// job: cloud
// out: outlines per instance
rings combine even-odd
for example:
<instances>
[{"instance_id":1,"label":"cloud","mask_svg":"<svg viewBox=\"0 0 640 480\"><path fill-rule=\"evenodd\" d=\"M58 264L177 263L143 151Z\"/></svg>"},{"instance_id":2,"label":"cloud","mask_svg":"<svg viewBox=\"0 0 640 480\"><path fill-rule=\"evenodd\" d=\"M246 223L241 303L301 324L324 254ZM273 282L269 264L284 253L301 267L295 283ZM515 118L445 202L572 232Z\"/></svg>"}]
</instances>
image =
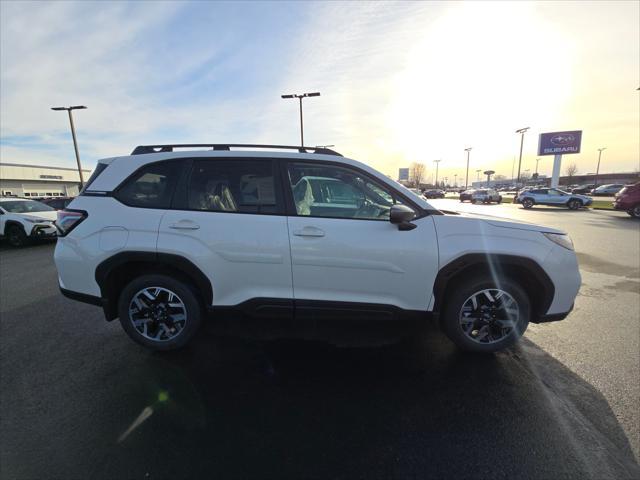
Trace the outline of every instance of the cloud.
<instances>
[{"instance_id":1,"label":"cloud","mask_svg":"<svg viewBox=\"0 0 640 480\"><path fill-rule=\"evenodd\" d=\"M0 157L5 161L74 165L67 119L62 113L48 110L52 105L85 104L90 108L76 114L80 153L88 167L98 158L128 153L135 145L149 143L194 142L299 143L298 102L279 99L282 93L320 90L323 96L304 100L306 144L335 144L338 150L392 174L410 162L443 158L441 172L462 173L465 146L473 146L472 163L479 168L493 168L508 175L519 144L514 129L530 125L524 159L533 162L537 133L548 129L585 128L585 148L594 149L592 142L617 142L620 148L607 150L618 169L637 161L637 114L620 92L622 77L637 69L631 40L625 54L612 48L638 34L632 11L638 6L600 4L578 10L566 4L443 3L327 2L272 3L174 2L53 2L47 3L1 2ZM592 41L587 33L602 11L616 26ZM621 74L585 79L599 68L604 73L613 61Z\"/></svg>"}]
</instances>

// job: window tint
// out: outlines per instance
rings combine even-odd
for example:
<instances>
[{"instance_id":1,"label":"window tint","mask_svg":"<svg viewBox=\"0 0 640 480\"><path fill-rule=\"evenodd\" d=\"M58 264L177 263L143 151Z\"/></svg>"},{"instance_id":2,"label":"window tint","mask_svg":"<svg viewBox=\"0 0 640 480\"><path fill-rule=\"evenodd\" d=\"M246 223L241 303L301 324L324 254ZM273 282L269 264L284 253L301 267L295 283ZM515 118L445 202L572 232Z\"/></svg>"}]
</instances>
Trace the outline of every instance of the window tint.
<instances>
[{"instance_id":1,"label":"window tint","mask_svg":"<svg viewBox=\"0 0 640 480\"><path fill-rule=\"evenodd\" d=\"M180 173L180 162L172 161L167 161L148 165L135 174L120 187L116 195L119 200L130 206L152 208L168 208Z\"/></svg>"},{"instance_id":2,"label":"window tint","mask_svg":"<svg viewBox=\"0 0 640 480\"><path fill-rule=\"evenodd\" d=\"M83 191L87 189L103 171L107 168L108 164L102 163L97 163L96 167L87 181L84 186Z\"/></svg>"},{"instance_id":3,"label":"window tint","mask_svg":"<svg viewBox=\"0 0 640 480\"><path fill-rule=\"evenodd\" d=\"M276 189L273 170L273 162L269 160L248 160L236 159L234 160L202 160L194 162L194 166L190 177L188 191L188 208L195 210L249 213L272 214L281 213L276 198Z\"/></svg>"},{"instance_id":4,"label":"window tint","mask_svg":"<svg viewBox=\"0 0 640 480\"><path fill-rule=\"evenodd\" d=\"M402 203L395 198L392 191L364 176L357 171L342 167L327 165L293 163L288 166L289 179L297 214L303 216L388 220L391 206Z\"/></svg>"}]
</instances>

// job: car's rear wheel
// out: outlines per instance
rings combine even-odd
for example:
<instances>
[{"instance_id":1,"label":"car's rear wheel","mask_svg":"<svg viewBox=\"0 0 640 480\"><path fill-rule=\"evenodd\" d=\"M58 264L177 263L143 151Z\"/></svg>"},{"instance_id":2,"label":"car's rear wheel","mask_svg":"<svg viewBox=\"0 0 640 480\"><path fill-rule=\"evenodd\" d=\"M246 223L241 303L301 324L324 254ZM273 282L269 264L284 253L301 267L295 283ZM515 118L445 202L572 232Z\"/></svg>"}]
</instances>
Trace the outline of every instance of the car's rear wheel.
<instances>
[{"instance_id":1,"label":"car's rear wheel","mask_svg":"<svg viewBox=\"0 0 640 480\"><path fill-rule=\"evenodd\" d=\"M9 244L14 247L19 247L24 246L27 242L28 238L25 231L21 226L17 225L11 225L7 227L6 233L7 239Z\"/></svg>"},{"instance_id":2,"label":"car's rear wheel","mask_svg":"<svg viewBox=\"0 0 640 480\"><path fill-rule=\"evenodd\" d=\"M497 202L499 204L501 204L503 200L502 196L499 196Z\"/></svg>"},{"instance_id":3,"label":"car's rear wheel","mask_svg":"<svg viewBox=\"0 0 640 480\"><path fill-rule=\"evenodd\" d=\"M640 204L636 205L626 213L635 218L640 218Z\"/></svg>"},{"instance_id":4,"label":"car's rear wheel","mask_svg":"<svg viewBox=\"0 0 640 480\"><path fill-rule=\"evenodd\" d=\"M525 209L529 209L533 207L534 203L534 201L533 200L529 198L526 198L522 200L522 204Z\"/></svg>"},{"instance_id":5,"label":"car's rear wheel","mask_svg":"<svg viewBox=\"0 0 640 480\"><path fill-rule=\"evenodd\" d=\"M581 201L576 199L572 199L567 203L567 207L571 210L577 210L581 208L582 207L582 203Z\"/></svg>"},{"instance_id":6,"label":"car's rear wheel","mask_svg":"<svg viewBox=\"0 0 640 480\"><path fill-rule=\"evenodd\" d=\"M152 274L139 277L130 282L123 290L120 296L118 304L118 311L121 325L127 334L136 342L154 350L170 350L179 348L185 345L196 332L201 322L202 312L202 307L191 286L169 276L158 274Z\"/></svg>"},{"instance_id":7,"label":"car's rear wheel","mask_svg":"<svg viewBox=\"0 0 640 480\"><path fill-rule=\"evenodd\" d=\"M482 353L492 353L508 347L516 342L524 333L529 323L531 312L530 302L526 293L518 283L508 278L494 278L490 275L471 277L455 286L447 296L441 323L445 333L458 347L464 350Z\"/></svg>"}]
</instances>

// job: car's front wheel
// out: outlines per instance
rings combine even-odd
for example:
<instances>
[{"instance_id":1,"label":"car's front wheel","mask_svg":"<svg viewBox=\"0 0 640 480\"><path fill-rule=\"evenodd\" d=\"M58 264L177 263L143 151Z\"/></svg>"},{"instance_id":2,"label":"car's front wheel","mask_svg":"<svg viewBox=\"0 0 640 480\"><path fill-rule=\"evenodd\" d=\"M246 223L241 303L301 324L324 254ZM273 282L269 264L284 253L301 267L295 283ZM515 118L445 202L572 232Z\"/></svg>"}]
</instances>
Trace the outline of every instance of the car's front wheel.
<instances>
[{"instance_id":1,"label":"car's front wheel","mask_svg":"<svg viewBox=\"0 0 640 480\"><path fill-rule=\"evenodd\" d=\"M640 218L640 204L636 205L626 213L635 218Z\"/></svg>"},{"instance_id":2,"label":"car's front wheel","mask_svg":"<svg viewBox=\"0 0 640 480\"><path fill-rule=\"evenodd\" d=\"M492 353L508 347L516 342L524 333L529 323L531 312L530 302L526 293L518 283L508 278L495 279L489 275L468 278L449 290L441 320L442 327L446 335L461 349L481 353Z\"/></svg>"},{"instance_id":3,"label":"car's front wheel","mask_svg":"<svg viewBox=\"0 0 640 480\"><path fill-rule=\"evenodd\" d=\"M28 238L25 231L21 226L17 225L11 225L7 227L6 233L7 239L10 245L14 247L19 247L24 246L27 242Z\"/></svg>"},{"instance_id":4,"label":"car's front wheel","mask_svg":"<svg viewBox=\"0 0 640 480\"><path fill-rule=\"evenodd\" d=\"M131 281L123 290L119 297L118 310L121 325L127 334L136 342L154 350L170 350L179 348L185 345L196 332L201 322L202 312L202 307L191 286L169 276L158 274L142 275Z\"/></svg>"},{"instance_id":5,"label":"car's front wheel","mask_svg":"<svg viewBox=\"0 0 640 480\"><path fill-rule=\"evenodd\" d=\"M525 209L529 209L533 207L534 203L534 201L533 200L529 198L526 198L522 200L522 205Z\"/></svg>"},{"instance_id":6,"label":"car's front wheel","mask_svg":"<svg viewBox=\"0 0 640 480\"><path fill-rule=\"evenodd\" d=\"M577 210L581 208L582 207L582 203L581 201L576 199L572 199L567 203L567 207L571 210Z\"/></svg>"}]
</instances>

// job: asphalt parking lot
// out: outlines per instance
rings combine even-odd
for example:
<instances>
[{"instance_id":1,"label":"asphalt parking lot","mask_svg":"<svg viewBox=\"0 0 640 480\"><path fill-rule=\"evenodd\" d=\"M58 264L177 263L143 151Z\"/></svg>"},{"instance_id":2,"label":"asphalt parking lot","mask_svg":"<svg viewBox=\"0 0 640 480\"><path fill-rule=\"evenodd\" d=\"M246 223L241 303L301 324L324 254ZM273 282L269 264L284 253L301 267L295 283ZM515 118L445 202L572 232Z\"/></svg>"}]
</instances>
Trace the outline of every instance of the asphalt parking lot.
<instances>
[{"instance_id":1,"label":"asphalt parking lot","mask_svg":"<svg viewBox=\"0 0 640 480\"><path fill-rule=\"evenodd\" d=\"M433 325L402 342L383 346L337 347L320 343L296 341L256 341L215 335L211 328L204 329L193 344L181 351L161 354L149 352L128 340L117 322L106 323L99 308L70 301L59 294L50 243L14 250L0 245L0 473L3 478L298 478L309 477L326 478L640 478L640 254L640 223L623 213L587 210L577 212L541 207L526 211L514 205L461 205L455 200L437 200L434 205L520 219L564 229L572 235L580 261L583 284L573 313L563 322L531 326L520 345L492 357L459 353Z\"/></svg>"}]
</instances>

